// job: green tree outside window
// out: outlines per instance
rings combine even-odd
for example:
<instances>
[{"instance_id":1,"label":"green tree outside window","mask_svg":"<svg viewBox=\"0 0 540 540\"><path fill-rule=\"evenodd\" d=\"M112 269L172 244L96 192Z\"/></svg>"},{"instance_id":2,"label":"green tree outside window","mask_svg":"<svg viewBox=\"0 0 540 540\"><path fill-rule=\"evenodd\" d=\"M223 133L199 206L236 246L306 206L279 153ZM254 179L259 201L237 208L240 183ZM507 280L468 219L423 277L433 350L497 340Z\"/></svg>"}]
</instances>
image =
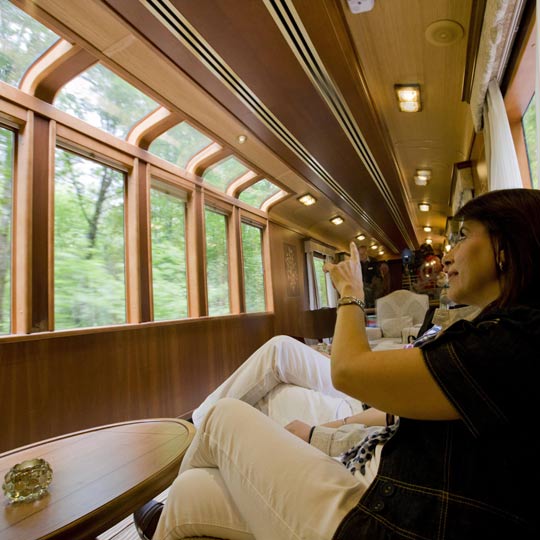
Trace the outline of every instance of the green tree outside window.
<instances>
[{"instance_id":1,"label":"green tree outside window","mask_svg":"<svg viewBox=\"0 0 540 540\"><path fill-rule=\"evenodd\" d=\"M250 225L246 223L242 223L241 229L244 279L245 299L246 312L260 312L266 310L265 299L264 274L262 251L262 232L258 227Z\"/></svg>"},{"instance_id":2,"label":"green tree outside window","mask_svg":"<svg viewBox=\"0 0 540 540\"><path fill-rule=\"evenodd\" d=\"M179 198L155 189L151 189L151 226L152 248L152 268L154 320L167 320L188 317L188 304L185 235L185 203Z\"/></svg>"},{"instance_id":3,"label":"green tree outside window","mask_svg":"<svg viewBox=\"0 0 540 540\"><path fill-rule=\"evenodd\" d=\"M59 39L57 35L21 10L16 7L8 0L0 0L0 80L15 87L19 85L21 78L31 64Z\"/></svg>"},{"instance_id":4,"label":"green tree outside window","mask_svg":"<svg viewBox=\"0 0 540 540\"><path fill-rule=\"evenodd\" d=\"M4 128L0 128L0 334L5 334L10 332L10 322L11 314L10 306L11 288L11 243L12 221L12 192L13 170L13 151L14 133Z\"/></svg>"},{"instance_id":5,"label":"green tree outside window","mask_svg":"<svg viewBox=\"0 0 540 540\"><path fill-rule=\"evenodd\" d=\"M323 267L325 262L324 258L319 257L314 254L313 261L314 259L315 276L317 288L319 296L319 307L328 307L329 305L328 292L326 284L326 275L323 270Z\"/></svg>"},{"instance_id":6,"label":"green tree outside window","mask_svg":"<svg viewBox=\"0 0 540 540\"><path fill-rule=\"evenodd\" d=\"M226 216L206 208L205 213L206 243L206 266L209 315L222 315L230 313L229 286L227 241L227 220Z\"/></svg>"},{"instance_id":7,"label":"green tree outside window","mask_svg":"<svg viewBox=\"0 0 540 540\"><path fill-rule=\"evenodd\" d=\"M126 317L124 223L124 175L119 171L61 149L57 149L55 163L54 278L54 299L55 329L89 327L125 323Z\"/></svg>"},{"instance_id":8,"label":"green tree outside window","mask_svg":"<svg viewBox=\"0 0 540 540\"><path fill-rule=\"evenodd\" d=\"M522 118L522 122L530 173L533 188L539 189L539 184L537 162L537 144L536 121L536 112L535 97L534 94Z\"/></svg>"}]
</instances>

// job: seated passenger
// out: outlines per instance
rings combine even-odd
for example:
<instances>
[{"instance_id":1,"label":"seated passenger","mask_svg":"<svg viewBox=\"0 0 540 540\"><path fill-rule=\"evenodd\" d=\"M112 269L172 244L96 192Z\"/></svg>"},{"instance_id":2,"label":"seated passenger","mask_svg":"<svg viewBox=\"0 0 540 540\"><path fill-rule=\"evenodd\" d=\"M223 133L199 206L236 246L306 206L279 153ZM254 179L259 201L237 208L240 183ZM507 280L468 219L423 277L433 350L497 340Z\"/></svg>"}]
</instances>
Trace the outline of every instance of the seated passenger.
<instances>
[{"instance_id":1,"label":"seated passenger","mask_svg":"<svg viewBox=\"0 0 540 540\"><path fill-rule=\"evenodd\" d=\"M540 191L520 189L495 191L471 200L457 214L464 221L459 242L448 255L449 296L455 303L476 306L483 311L471 322L460 320L417 348L370 352L361 309L356 302L339 306L331 356L331 376L334 389L400 418L396 423L381 427L335 460L309 445L248 404L236 399L223 398L209 408L185 457L157 525L153 540L206 536L227 539L285 540L290 538L323 539L443 538L447 539L478 538L500 539L533 537L537 530L534 498L529 495L530 471L540 447L526 411L531 410L536 392L536 357L540 331L540 281L534 276L540 262ZM361 267L355 244L351 243L351 259L326 267L341 297L363 298ZM512 432L512 447L501 442L501 434ZM150 538L151 527L143 532Z\"/></svg>"}]
</instances>

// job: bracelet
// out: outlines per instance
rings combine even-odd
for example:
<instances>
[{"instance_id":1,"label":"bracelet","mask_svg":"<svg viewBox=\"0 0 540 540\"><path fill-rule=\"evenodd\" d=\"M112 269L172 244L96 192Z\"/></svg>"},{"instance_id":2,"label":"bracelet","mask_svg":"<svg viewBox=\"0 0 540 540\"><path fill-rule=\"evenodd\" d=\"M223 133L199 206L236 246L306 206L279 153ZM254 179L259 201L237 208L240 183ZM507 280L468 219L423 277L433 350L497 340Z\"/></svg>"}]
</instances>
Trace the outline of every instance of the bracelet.
<instances>
[{"instance_id":1,"label":"bracelet","mask_svg":"<svg viewBox=\"0 0 540 540\"><path fill-rule=\"evenodd\" d=\"M313 435L314 430L316 426L312 426L309 433L308 439L308 443L310 443Z\"/></svg>"},{"instance_id":2,"label":"bracelet","mask_svg":"<svg viewBox=\"0 0 540 540\"><path fill-rule=\"evenodd\" d=\"M366 305L364 301L354 296L343 296L338 300L337 304L337 308L341 307L340 306L353 304L356 305L361 308L361 309L365 314Z\"/></svg>"},{"instance_id":3,"label":"bracelet","mask_svg":"<svg viewBox=\"0 0 540 540\"><path fill-rule=\"evenodd\" d=\"M347 422L348 418L350 418L350 417L346 417L342 419L343 425L347 425Z\"/></svg>"}]
</instances>

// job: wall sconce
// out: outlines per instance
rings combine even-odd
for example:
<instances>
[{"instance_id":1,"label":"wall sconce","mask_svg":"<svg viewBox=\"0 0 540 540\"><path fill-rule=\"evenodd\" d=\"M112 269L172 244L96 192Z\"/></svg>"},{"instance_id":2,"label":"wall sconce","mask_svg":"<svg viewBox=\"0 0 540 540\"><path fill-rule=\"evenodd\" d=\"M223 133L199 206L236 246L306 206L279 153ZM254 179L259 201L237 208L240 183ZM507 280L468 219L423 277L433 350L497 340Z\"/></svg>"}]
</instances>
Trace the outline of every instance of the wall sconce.
<instances>
[{"instance_id":1,"label":"wall sconce","mask_svg":"<svg viewBox=\"0 0 540 540\"><path fill-rule=\"evenodd\" d=\"M425 169L421 169L423 170L417 169L414 178L415 184L419 186L426 186L428 183L431 177L431 170Z\"/></svg>"},{"instance_id":2,"label":"wall sconce","mask_svg":"<svg viewBox=\"0 0 540 540\"><path fill-rule=\"evenodd\" d=\"M396 84L394 87L398 101L399 108L401 112L419 112L421 109L420 84Z\"/></svg>"},{"instance_id":3,"label":"wall sconce","mask_svg":"<svg viewBox=\"0 0 540 540\"><path fill-rule=\"evenodd\" d=\"M298 198L299 202L306 206L310 206L316 203L316 199L311 195L310 194L306 194Z\"/></svg>"},{"instance_id":4,"label":"wall sconce","mask_svg":"<svg viewBox=\"0 0 540 540\"><path fill-rule=\"evenodd\" d=\"M344 219L340 216L336 216L330 219L330 221L335 225L339 225L343 223L344 221Z\"/></svg>"},{"instance_id":5,"label":"wall sconce","mask_svg":"<svg viewBox=\"0 0 540 540\"><path fill-rule=\"evenodd\" d=\"M428 212L430 209L430 204L425 202L423 202L418 204L419 210L422 212Z\"/></svg>"}]
</instances>

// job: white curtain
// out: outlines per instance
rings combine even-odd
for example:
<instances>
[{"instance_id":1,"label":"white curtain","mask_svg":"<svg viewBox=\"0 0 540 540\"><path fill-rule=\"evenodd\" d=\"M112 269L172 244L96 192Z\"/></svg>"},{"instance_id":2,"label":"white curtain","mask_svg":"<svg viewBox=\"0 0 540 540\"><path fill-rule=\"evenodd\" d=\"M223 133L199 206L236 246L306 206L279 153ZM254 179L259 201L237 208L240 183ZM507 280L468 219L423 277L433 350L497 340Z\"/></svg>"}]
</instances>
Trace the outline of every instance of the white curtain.
<instances>
[{"instance_id":1,"label":"white curtain","mask_svg":"<svg viewBox=\"0 0 540 540\"><path fill-rule=\"evenodd\" d=\"M483 112L486 159L488 167L489 190L512 188L521 188L523 185L505 106L499 86L495 79L489 83Z\"/></svg>"}]
</instances>

